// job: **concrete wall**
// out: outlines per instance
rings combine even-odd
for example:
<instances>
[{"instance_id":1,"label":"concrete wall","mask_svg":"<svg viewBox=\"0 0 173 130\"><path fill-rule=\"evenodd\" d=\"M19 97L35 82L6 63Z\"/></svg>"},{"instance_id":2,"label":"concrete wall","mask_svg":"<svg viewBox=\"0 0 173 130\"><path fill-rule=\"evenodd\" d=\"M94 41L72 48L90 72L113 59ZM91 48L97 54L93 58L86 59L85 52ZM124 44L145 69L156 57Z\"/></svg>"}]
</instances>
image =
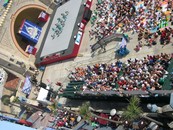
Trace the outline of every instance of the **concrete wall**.
<instances>
[{"instance_id":1,"label":"concrete wall","mask_svg":"<svg viewBox=\"0 0 173 130\"><path fill-rule=\"evenodd\" d=\"M48 8L54 9L58 6L57 5L54 1L55 0L40 0L40 2L41 2L47 6L48 6Z\"/></svg>"},{"instance_id":2,"label":"concrete wall","mask_svg":"<svg viewBox=\"0 0 173 130\"><path fill-rule=\"evenodd\" d=\"M28 74L31 75L35 74L34 73L34 71L29 70L30 65L25 63L20 59L18 59L12 55L13 56L7 55L9 54L1 53L0 51L0 66L5 69L13 71L19 74L24 76Z\"/></svg>"}]
</instances>

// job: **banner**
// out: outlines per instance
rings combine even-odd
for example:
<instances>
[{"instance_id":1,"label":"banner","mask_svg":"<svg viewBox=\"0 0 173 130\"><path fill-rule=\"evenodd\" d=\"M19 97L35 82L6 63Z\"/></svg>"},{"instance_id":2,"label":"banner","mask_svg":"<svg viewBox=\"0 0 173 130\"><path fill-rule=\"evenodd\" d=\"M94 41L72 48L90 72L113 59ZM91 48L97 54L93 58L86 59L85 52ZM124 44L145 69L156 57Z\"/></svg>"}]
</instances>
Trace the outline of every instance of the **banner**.
<instances>
[{"instance_id":1,"label":"banner","mask_svg":"<svg viewBox=\"0 0 173 130\"><path fill-rule=\"evenodd\" d=\"M28 20L23 20L23 22L19 30L19 34L25 38L35 43L37 43L41 34L42 30L42 28L37 25L33 23Z\"/></svg>"}]
</instances>

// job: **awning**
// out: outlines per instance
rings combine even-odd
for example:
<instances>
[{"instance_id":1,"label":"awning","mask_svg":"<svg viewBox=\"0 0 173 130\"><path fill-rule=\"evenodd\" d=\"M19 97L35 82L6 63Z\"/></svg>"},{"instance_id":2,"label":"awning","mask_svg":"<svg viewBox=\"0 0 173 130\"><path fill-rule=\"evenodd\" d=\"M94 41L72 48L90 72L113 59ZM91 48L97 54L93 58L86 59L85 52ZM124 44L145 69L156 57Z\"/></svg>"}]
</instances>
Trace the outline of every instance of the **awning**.
<instances>
[{"instance_id":1,"label":"awning","mask_svg":"<svg viewBox=\"0 0 173 130\"><path fill-rule=\"evenodd\" d=\"M30 76L27 76L25 80L24 85L22 91L22 92L26 94L30 94L32 86L31 82L30 81Z\"/></svg>"}]
</instances>

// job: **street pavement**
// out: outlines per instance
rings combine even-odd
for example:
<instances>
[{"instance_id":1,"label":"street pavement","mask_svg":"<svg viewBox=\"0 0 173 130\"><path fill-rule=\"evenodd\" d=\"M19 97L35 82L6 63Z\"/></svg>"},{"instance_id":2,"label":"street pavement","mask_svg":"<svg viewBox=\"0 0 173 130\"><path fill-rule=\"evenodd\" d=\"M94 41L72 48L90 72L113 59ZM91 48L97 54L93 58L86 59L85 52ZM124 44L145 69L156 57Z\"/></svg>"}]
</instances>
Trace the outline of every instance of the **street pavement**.
<instances>
[{"instance_id":1,"label":"street pavement","mask_svg":"<svg viewBox=\"0 0 173 130\"><path fill-rule=\"evenodd\" d=\"M45 128L50 125L50 121L52 117L51 117L49 113L43 113L40 111L38 111L34 113L26 120L33 123L32 127L34 128L38 128L36 129L40 128L39 129L44 128Z\"/></svg>"}]
</instances>

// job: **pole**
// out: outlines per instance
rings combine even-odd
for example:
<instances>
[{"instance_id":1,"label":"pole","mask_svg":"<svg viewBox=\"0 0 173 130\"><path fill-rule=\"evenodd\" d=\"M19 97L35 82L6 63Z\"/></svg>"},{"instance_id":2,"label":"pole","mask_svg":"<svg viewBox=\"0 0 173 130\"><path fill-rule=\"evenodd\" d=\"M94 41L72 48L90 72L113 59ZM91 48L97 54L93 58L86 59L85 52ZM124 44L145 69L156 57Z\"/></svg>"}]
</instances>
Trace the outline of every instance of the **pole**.
<instances>
[{"instance_id":1,"label":"pole","mask_svg":"<svg viewBox=\"0 0 173 130\"><path fill-rule=\"evenodd\" d=\"M151 118L143 115L142 117L157 124L163 126L163 123L162 123Z\"/></svg>"},{"instance_id":2,"label":"pole","mask_svg":"<svg viewBox=\"0 0 173 130\"><path fill-rule=\"evenodd\" d=\"M163 126L163 123L160 122L149 117L147 116L151 114L152 113L144 113L140 115L141 117L153 122L159 125Z\"/></svg>"}]
</instances>

